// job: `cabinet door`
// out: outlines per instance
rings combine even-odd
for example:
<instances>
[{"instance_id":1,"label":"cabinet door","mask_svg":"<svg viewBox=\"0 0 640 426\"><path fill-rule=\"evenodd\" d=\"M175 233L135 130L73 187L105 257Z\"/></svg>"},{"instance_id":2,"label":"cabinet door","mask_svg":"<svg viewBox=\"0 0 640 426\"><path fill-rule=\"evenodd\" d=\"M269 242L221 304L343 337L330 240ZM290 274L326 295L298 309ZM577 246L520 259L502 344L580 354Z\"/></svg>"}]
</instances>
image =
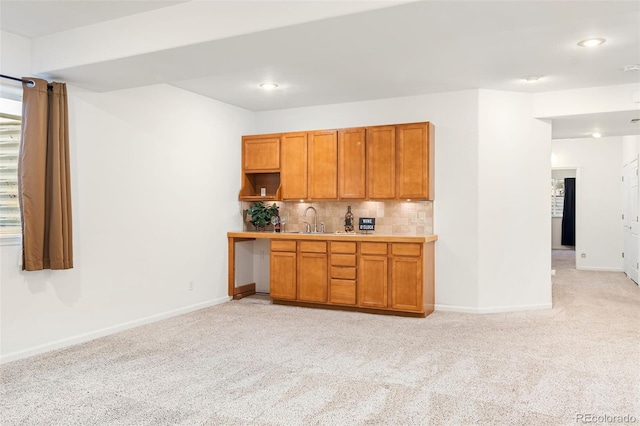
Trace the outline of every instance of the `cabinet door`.
<instances>
[{"instance_id":1,"label":"cabinet door","mask_svg":"<svg viewBox=\"0 0 640 426\"><path fill-rule=\"evenodd\" d=\"M430 158L428 134L429 123L416 123L414 124L400 125L396 126L397 164L397 197L403 199L427 199L430 197L429 190L429 162Z\"/></svg>"},{"instance_id":2,"label":"cabinet door","mask_svg":"<svg viewBox=\"0 0 640 426\"><path fill-rule=\"evenodd\" d=\"M308 189L310 199L337 199L337 131L323 131L317 132L309 133L308 140L308 146L309 158Z\"/></svg>"},{"instance_id":3,"label":"cabinet door","mask_svg":"<svg viewBox=\"0 0 640 426\"><path fill-rule=\"evenodd\" d=\"M298 252L298 300L308 302L323 303L327 303L328 271L327 254L313 253L302 253Z\"/></svg>"},{"instance_id":4,"label":"cabinet door","mask_svg":"<svg viewBox=\"0 0 640 426\"><path fill-rule=\"evenodd\" d=\"M281 170L281 184L282 198L286 200L291 199L305 199L308 197L307 186L307 133L290 133L282 135L281 152L281 157L282 161Z\"/></svg>"},{"instance_id":5,"label":"cabinet door","mask_svg":"<svg viewBox=\"0 0 640 426\"><path fill-rule=\"evenodd\" d=\"M387 308L388 276L388 260L386 256L370 256L360 255L358 271L358 302L359 306L368 307L383 308Z\"/></svg>"},{"instance_id":6,"label":"cabinet door","mask_svg":"<svg viewBox=\"0 0 640 426\"><path fill-rule=\"evenodd\" d=\"M353 128L338 131L338 175L339 179L338 196L341 199L366 199L366 184L365 177L366 161L365 138L366 132L365 128Z\"/></svg>"},{"instance_id":7,"label":"cabinet door","mask_svg":"<svg viewBox=\"0 0 640 426\"><path fill-rule=\"evenodd\" d=\"M367 196L371 199L388 199L395 198L395 188L396 184L395 179L395 126L367 127L366 142L367 174Z\"/></svg>"},{"instance_id":8,"label":"cabinet door","mask_svg":"<svg viewBox=\"0 0 640 426\"><path fill-rule=\"evenodd\" d=\"M296 252L276 252L272 251L270 258L270 297L276 299L285 299L296 300Z\"/></svg>"},{"instance_id":9,"label":"cabinet door","mask_svg":"<svg viewBox=\"0 0 640 426\"><path fill-rule=\"evenodd\" d=\"M356 280L351 280L337 279L331 278L330 299L330 303L334 304L351 305L356 305Z\"/></svg>"},{"instance_id":10,"label":"cabinet door","mask_svg":"<svg viewBox=\"0 0 640 426\"><path fill-rule=\"evenodd\" d=\"M421 311L423 308L422 257L392 257L391 262L391 308L399 310Z\"/></svg>"},{"instance_id":11,"label":"cabinet door","mask_svg":"<svg viewBox=\"0 0 640 426\"><path fill-rule=\"evenodd\" d=\"M280 167L280 135L267 135L265 136L253 136L243 137L243 172L252 172L279 171Z\"/></svg>"}]
</instances>

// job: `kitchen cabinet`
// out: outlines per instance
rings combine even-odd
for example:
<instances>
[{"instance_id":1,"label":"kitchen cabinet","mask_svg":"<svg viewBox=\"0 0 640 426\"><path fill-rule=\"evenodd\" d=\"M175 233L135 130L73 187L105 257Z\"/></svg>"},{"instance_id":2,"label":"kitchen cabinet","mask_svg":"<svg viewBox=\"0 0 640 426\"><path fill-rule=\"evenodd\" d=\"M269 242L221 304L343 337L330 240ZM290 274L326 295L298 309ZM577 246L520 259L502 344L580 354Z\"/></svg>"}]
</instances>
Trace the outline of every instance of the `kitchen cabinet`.
<instances>
[{"instance_id":1,"label":"kitchen cabinet","mask_svg":"<svg viewBox=\"0 0 640 426\"><path fill-rule=\"evenodd\" d=\"M245 136L242 138L243 146L243 171L246 173L269 172L279 172L280 166L280 141L281 135L275 134L273 135Z\"/></svg>"},{"instance_id":2,"label":"kitchen cabinet","mask_svg":"<svg viewBox=\"0 0 640 426\"><path fill-rule=\"evenodd\" d=\"M242 167L241 188L238 199L247 201L268 200L273 200L280 199L280 150L281 134L273 134L271 135L243 136L242 141ZM261 195L264 189L266 195Z\"/></svg>"},{"instance_id":3,"label":"kitchen cabinet","mask_svg":"<svg viewBox=\"0 0 640 426\"><path fill-rule=\"evenodd\" d=\"M297 297L297 264L296 241L281 241L271 240L270 270L270 293L272 298L295 300Z\"/></svg>"},{"instance_id":4,"label":"kitchen cabinet","mask_svg":"<svg viewBox=\"0 0 640 426\"><path fill-rule=\"evenodd\" d=\"M397 199L433 199L433 165L434 161L433 142L433 127L428 123L413 123L396 126L396 148L397 164L396 183Z\"/></svg>"},{"instance_id":5,"label":"kitchen cabinet","mask_svg":"<svg viewBox=\"0 0 640 426\"><path fill-rule=\"evenodd\" d=\"M308 133L308 179L307 181L309 198L313 200L320 199L337 199L338 195L337 191L338 185L338 156L337 135L337 131L321 131Z\"/></svg>"},{"instance_id":6,"label":"kitchen cabinet","mask_svg":"<svg viewBox=\"0 0 640 426\"><path fill-rule=\"evenodd\" d=\"M298 300L308 302L316 302L323 303L327 302L327 255L314 253L298 253Z\"/></svg>"},{"instance_id":7,"label":"kitchen cabinet","mask_svg":"<svg viewBox=\"0 0 640 426\"><path fill-rule=\"evenodd\" d=\"M299 200L308 198L307 183L308 167L307 163L308 159L307 132L300 132L298 133L287 133L282 136L281 158L282 162L281 172L282 200Z\"/></svg>"},{"instance_id":8,"label":"kitchen cabinet","mask_svg":"<svg viewBox=\"0 0 640 426\"><path fill-rule=\"evenodd\" d=\"M339 130L338 135L338 199L366 199L366 128L351 128Z\"/></svg>"},{"instance_id":9,"label":"kitchen cabinet","mask_svg":"<svg viewBox=\"0 0 640 426\"><path fill-rule=\"evenodd\" d=\"M366 181L367 195L369 199L393 199L396 195L396 174L395 161L396 155L395 140L396 126L377 126L366 128Z\"/></svg>"},{"instance_id":10,"label":"kitchen cabinet","mask_svg":"<svg viewBox=\"0 0 640 426\"><path fill-rule=\"evenodd\" d=\"M409 311L421 311L423 308L423 272L422 268L423 260L420 244L391 244L390 272L391 290L390 309Z\"/></svg>"},{"instance_id":11,"label":"kitchen cabinet","mask_svg":"<svg viewBox=\"0 0 640 426\"><path fill-rule=\"evenodd\" d=\"M333 304L344 305L356 305L357 299L357 285L356 280L357 276L356 267L357 263L356 254L357 249L355 242L330 242L330 273L329 302Z\"/></svg>"},{"instance_id":12,"label":"kitchen cabinet","mask_svg":"<svg viewBox=\"0 0 640 426\"><path fill-rule=\"evenodd\" d=\"M363 307L386 308L388 299L388 268L387 243L363 243L360 244L360 254L358 266L359 277L358 284L358 304Z\"/></svg>"},{"instance_id":13,"label":"kitchen cabinet","mask_svg":"<svg viewBox=\"0 0 640 426\"><path fill-rule=\"evenodd\" d=\"M266 238L271 240L270 267L270 295L272 303L320 308L328 308L419 317L423 317L434 311L434 260L436 235L421 237L361 235L352 236L283 234L259 232L229 232L229 272L228 283L230 296L238 285L235 281L234 250L235 242Z\"/></svg>"},{"instance_id":14,"label":"kitchen cabinet","mask_svg":"<svg viewBox=\"0 0 640 426\"><path fill-rule=\"evenodd\" d=\"M289 133L282 136L281 195L283 200L328 200L337 199L338 171L337 131L320 131L312 132Z\"/></svg>"},{"instance_id":15,"label":"kitchen cabinet","mask_svg":"<svg viewBox=\"0 0 640 426\"><path fill-rule=\"evenodd\" d=\"M328 269L326 247L327 243L323 241L299 241L297 254L298 258L297 270L298 292L298 300L305 302L327 303Z\"/></svg>"},{"instance_id":16,"label":"kitchen cabinet","mask_svg":"<svg viewBox=\"0 0 640 426\"><path fill-rule=\"evenodd\" d=\"M434 200L434 126L428 122L403 124L265 135L243 136L242 185L240 200L384 200L397 199ZM266 188L267 196L259 195L262 188Z\"/></svg>"}]
</instances>

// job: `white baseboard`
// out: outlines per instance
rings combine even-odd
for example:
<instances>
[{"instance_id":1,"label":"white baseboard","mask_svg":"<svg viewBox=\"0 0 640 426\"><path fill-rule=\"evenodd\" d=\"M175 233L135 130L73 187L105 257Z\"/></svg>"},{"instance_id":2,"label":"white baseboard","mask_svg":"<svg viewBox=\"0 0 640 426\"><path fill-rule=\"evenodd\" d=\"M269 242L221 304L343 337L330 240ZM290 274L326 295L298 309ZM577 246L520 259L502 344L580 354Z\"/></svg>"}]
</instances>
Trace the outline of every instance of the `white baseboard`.
<instances>
[{"instance_id":1,"label":"white baseboard","mask_svg":"<svg viewBox=\"0 0 640 426\"><path fill-rule=\"evenodd\" d=\"M593 271L612 272L624 272L624 268L606 267L592 267L588 266L586 267L582 266L580 267L576 267L577 270Z\"/></svg>"},{"instance_id":2,"label":"white baseboard","mask_svg":"<svg viewBox=\"0 0 640 426\"><path fill-rule=\"evenodd\" d=\"M199 303L154 315L85 333L49 343L10 353L0 356L0 364L26 358L43 353L72 346L139 326L191 312L227 302L233 299L229 296L219 298Z\"/></svg>"},{"instance_id":3,"label":"white baseboard","mask_svg":"<svg viewBox=\"0 0 640 426\"><path fill-rule=\"evenodd\" d=\"M535 310L552 309L552 303L547 303L545 304L523 305L518 305L499 307L493 307L483 308L436 304L435 311L448 312L481 314L490 313L503 313L520 311Z\"/></svg>"}]
</instances>

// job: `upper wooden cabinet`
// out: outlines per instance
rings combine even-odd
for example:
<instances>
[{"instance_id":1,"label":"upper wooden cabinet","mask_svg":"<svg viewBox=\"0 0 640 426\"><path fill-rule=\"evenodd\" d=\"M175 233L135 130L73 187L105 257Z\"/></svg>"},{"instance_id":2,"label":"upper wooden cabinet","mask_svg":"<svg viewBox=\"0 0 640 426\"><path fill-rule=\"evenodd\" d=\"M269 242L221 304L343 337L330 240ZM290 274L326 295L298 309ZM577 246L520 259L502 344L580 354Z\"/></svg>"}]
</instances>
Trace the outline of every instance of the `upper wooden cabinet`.
<instances>
[{"instance_id":1,"label":"upper wooden cabinet","mask_svg":"<svg viewBox=\"0 0 640 426\"><path fill-rule=\"evenodd\" d=\"M281 134L272 134L270 135L244 136L242 139L242 164L241 187L238 199L247 201L268 200L273 200L280 199L280 148Z\"/></svg>"},{"instance_id":2,"label":"upper wooden cabinet","mask_svg":"<svg viewBox=\"0 0 640 426\"><path fill-rule=\"evenodd\" d=\"M365 142L366 132L365 128L353 128L349 129L343 129L338 132L338 199L366 199L366 155Z\"/></svg>"},{"instance_id":3,"label":"upper wooden cabinet","mask_svg":"<svg viewBox=\"0 0 640 426\"><path fill-rule=\"evenodd\" d=\"M291 199L308 199L307 179L308 169L307 161L308 157L307 132L300 132L298 133L289 133L282 135L281 152L282 165L281 174L282 198L286 200Z\"/></svg>"},{"instance_id":4,"label":"upper wooden cabinet","mask_svg":"<svg viewBox=\"0 0 640 426\"><path fill-rule=\"evenodd\" d=\"M432 199L434 162L433 141L433 127L428 123L413 123L413 124L396 125L396 153L397 157L396 192L398 199Z\"/></svg>"},{"instance_id":5,"label":"upper wooden cabinet","mask_svg":"<svg viewBox=\"0 0 640 426\"><path fill-rule=\"evenodd\" d=\"M375 200L398 199L432 200L434 196L434 126L427 122L320 131L250 136L243 137L242 167L243 183L240 200L270 199L283 200ZM261 188L266 188L267 196L260 196Z\"/></svg>"},{"instance_id":6,"label":"upper wooden cabinet","mask_svg":"<svg viewBox=\"0 0 640 426\"><path fill-rule=\"evenodd\" d=\"M311 199L317 199L326 200L337 199L338 173L338 164L337 131L320 131L318 132L311 132L289 133L282 136L282 158L281 171L282 199L286 200Z\"/></svg>"},{"instance_id":7,"label":"upper wooden cabinet","mask_svg":"<svg viewBox=\"0 0 640 426\"><path fill-rule=\"evenodd\" d=\"M308 162L308 190L310 199L337 199L338 175L338 162L337 131L321 131L319 132L313 132L308 134L308 149L309 153Z\"/></svg>"},{"instance_id":8,"label":"upper wooden cabinet","mask_svg":"<svg viewBox=\"0 0 640 426\"><path fill-rule=\"evenodd\" d=\"M243 170L245 173L250 172L275 172L280 170L280 143L281 135L277 134L273 135L247 136L242 137L243 145L243 150L242 154L243 160Z\"/></svg>"},{"instance_id":9,"label":"upper wooden cabinet","mask_svg":"<svg viewBox=\"0 0 640 426\"><path fill-rule=\"evenodd\" d=\"M395 145L396 126L377 126L366 128L366 135L367 183L367 196L371 199L391 199L395 198L396 174L395 165L396 152Z\"/></svg>"}]
</instances>

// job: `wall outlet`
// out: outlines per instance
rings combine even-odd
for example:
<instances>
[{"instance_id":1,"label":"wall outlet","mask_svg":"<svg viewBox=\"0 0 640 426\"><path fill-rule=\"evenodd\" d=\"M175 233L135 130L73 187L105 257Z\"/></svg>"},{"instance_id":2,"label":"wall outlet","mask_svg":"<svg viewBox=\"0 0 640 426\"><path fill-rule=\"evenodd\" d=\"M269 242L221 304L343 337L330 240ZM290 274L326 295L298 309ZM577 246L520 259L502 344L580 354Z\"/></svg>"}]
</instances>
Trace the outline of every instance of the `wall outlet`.
<instances>
[{"instance_id":1,"label":"wall outlet","mask_svg":"<svg viewBox=\"0 0 640 426\"><path fill-rule=\"evenodd\" d=\"M418 221L422 223L426 223L426 213L424 212L419 212L418 217Z\"/></svg>"},{"instance_id":2,"label":"wall outlet","mask_svg":"<svg viewBox=\"0 0 640 426\"><path fill-rule=\"evenodd\" d=\"M412 223L417 223L418 221L418 213L416 212L411 212L410 215L410 219Z\"/></svg>"},{"instance_id":3,"label":"wall outlet","mask_svg":"<svg viewBox=\"0 0 640 426\"><path fill-rule=\"evenodd\" d=\"M193 291L194 289L194 282L192 281L190 281L188 286L189 290L189 291Z\"/></svg>"}]
</instances>

